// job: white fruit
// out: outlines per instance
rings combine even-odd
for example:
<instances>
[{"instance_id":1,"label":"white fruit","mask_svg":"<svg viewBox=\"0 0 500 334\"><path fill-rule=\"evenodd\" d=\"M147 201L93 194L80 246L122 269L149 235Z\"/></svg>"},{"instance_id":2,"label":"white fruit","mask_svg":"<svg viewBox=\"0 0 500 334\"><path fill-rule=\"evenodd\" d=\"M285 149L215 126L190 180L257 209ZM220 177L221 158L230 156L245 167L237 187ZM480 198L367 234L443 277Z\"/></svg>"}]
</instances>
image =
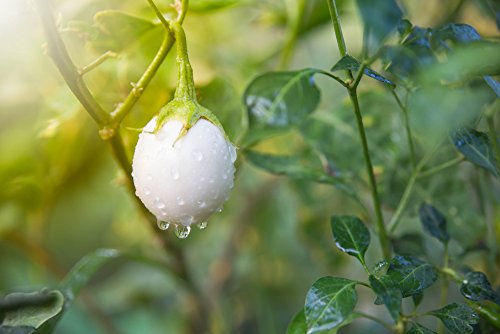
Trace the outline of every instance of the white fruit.
<instances>
[{"instance_id":1,"label":"white fruit","mask_svg":"<svg viewBox=\"0 0 500 334\"><path fill-rule=\"evenodd\" d=\"M216 211L220 211L232 188L235 169L236 149L225 137L218 127L205 119L198 120L194 126L189 129L187 133L176 141L183 126L182 122L173 119L166 122L155 134L156 118L153 118L146 126L140 135L135 151L133 161L133 178L137 195L148 209L161 221L186 226L193 224L205 222L208 217Z\"/></svg>"}]
</instances>

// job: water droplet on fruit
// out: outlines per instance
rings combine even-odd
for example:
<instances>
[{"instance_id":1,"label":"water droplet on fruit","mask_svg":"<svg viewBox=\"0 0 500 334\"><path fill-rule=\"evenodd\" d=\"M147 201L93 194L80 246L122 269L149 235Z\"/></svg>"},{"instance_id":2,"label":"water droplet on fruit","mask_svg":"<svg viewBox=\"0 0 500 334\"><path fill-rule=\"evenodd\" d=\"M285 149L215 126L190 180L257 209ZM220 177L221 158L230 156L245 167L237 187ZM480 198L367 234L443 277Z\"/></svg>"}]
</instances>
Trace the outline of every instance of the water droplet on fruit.
<instances>
[{"instance_id":1,"label":"water droplet on fruit","mask_svg":"<svg viewBox=\"0 0 500 334\"><path fill-rule=\"evenodd\" d=\"M179 172L176 168L172 168L171 171L171 175L174 180L178 180L180 176Z\"/></svg>"},{"instance_id":2,"label":"water droplet on fruit","mask_svg":"<svg viewBox=\"0 0 500 334\"><path fill-rule=\"evenodd\" d=\"M185 204L185 202L182 198L178 197L177 198L177 203L180 207L181 206Z\"/></svg>"},{"instance_id":3,"label":"water droplet on fruit","mask_svg":"<svg viewBox=\"0 0 500 334\"><path fill-rule=\"evenodd\" d=\"M222 207L220 207L215 210L220 213L221 211L222 213Z\"/></svg>"},{"instance_id":4,"label":"water droplet on fruit","mask_svg":"<svg viewBox=\"0 0 500 334\"><path fill-rule=\"evenodd\" d=\"M203 155L200 151L196 150L195 149L192 153L193 158L197 161L201 161L203 159Z\"/></svg>"},{"instance_id":5,"label":"water droplet on fruit","mask_svg":"<svg viewBox=\"0 0 500 334\"><path fill-rule=\"evenodd\" d=\"M189 215L188 216L184 216L180 218L181 225L186 226L190 226L194 221L194 217Z\"/></svg>"},{"instance_id":6,"label":"water droplet on fruit","mask_svg":"<svg viewBox=\"0 0 500 334\"><path fill-rule=\"evenodd\" d=\"M179 225L175 225L175 232L176 236L180 239L184 239L188 237L190 233L191 229L190 226Z\"/></svg>"},{"instance_id":7,"label":"water droplet on fruit","mask_svg":"<svg viewBox=\"0 0 500 334\"><path fill-rule=\"evenodd\" d=\"M233 145L229 145L229 152L232 164L233 163L236 161L237 155L236 149Z\"/></svg>"},{"instance_id":8,"label":"water droplet on fruit","mask_svg":"<svg viewBox=\"0 0 500 334\"><path fill-rule=\"evenodd\" d=\"M201 230L205 229L207 227L208 223L205 221L206 222L202 222L198 224L197 223L197 227Z\"/></svg>"},{"instance_id":9,"label":"water droplet on fruit","mask_svg":"<svg viewBox=\"0 0 500 334\"><path fill-rule=\"evenodd\" d=\"M151 194L151 192L150 188L146 187L144 189L144 194L147 196Z\"/></svg>"},{"instance_id":10,"label":"water droplet on fruit","mask_svg":"<svg viewBox=\"0 0 500 334\"><path fill-rule=\"evenodd\" d=\"M157 225L160 230L167 230L169 228L170 224L170 223L164 221L158 220L157 221Z\"/></svg>"},{"instance_id":11,"label":"water droplet on fruit","mask_svg":"<svg viewBox=\"0 0 500 334\"><path fill-rule=\"evenodd\" d=\"M165 208L165 203L163 203L159 197L156 197L155 200L155 207L159 209L161 209Z\"/></svg>"},{"instance_id":12,"label":"water droplet on fruit","mask_svg":"<svg viewBox=\"0 0 500 334\"><path fill-rule=\"evenodd\" d=\"M203 208L207 206L206 202L204 201L197 201L198 206L199 208Z\"/></svg>"}]
</instances>

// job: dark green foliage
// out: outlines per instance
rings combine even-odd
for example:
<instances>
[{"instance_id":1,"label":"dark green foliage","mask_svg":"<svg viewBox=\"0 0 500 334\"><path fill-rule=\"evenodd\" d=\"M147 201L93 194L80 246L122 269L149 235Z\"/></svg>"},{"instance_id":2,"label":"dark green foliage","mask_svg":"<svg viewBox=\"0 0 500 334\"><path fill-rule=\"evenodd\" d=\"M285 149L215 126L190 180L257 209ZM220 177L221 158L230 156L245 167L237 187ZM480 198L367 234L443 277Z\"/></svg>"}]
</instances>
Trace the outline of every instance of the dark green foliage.
<instances>
[{"instance_id":1,"label":"dark green foliage","mask_svg":"<svg viewBox=\"0 0 500 334\"><path fill-rule=\"evenodd\" d=\"M367 249L370 243L370 234L368 229L360 219L354 216L333 216L331 219L331 224L332 232L336 242L337 247L342 251L350 255L356 257L363 265L365 262L364 257Z\"/></svg>"},{"instance_id":2,"label":"dark green foliage","mask_svg":"<svg viewBox=\"0 0 500 334\"><path fill-rule=\"evenodd\" d=\"M331 69L332 72L344 70L358 71L361 65L359 61L350 55L346 55L339 60ZM364 74L374 79L390 86L393 87L396 85L391 81L370 68L366 67L364 70Z\"/></svg>"},{"instance_id":3,"label":"dark green foliage","mask_svg":"<svg viewBox=\"0 0 500 334\"><path fill-rule=\"evenodd\" d=\"M405 333L407 334L435 334L435 332L417 323L413 323L411 328Z\"/></svg>"},{"instance_id":4,"label":"dark green foliage","mask_svg":"<svg viewBox=\"0 0 500 334\"><path fill-rule=\"evenodd\" d=\"M304 309L302 309L296 314L289 325L286 333L289 334L303 334L307 333L307 327Z\"/></svg>"},{"instance_id":5,"label":"dark green foliage","mask_svg":"<svg viewBox=\"0 0 500 334\"><path fill-rule=\"evenodd\" d=\"M395 282L401 291L403 297L405 297L422 294L424 290L434 283L438 276L437 274L431 265L411 256L402 256L398 255L392 259L386 274L388 276Z\"/></svg>"},{"instance_id":6,"label":"dark green foliage","mask_svg":"<svg viewBox=\"0 0 500 334\"><path fill-rule=\"evenodd\" d=\"M339 326L346 320L353 310L357 301L357 295L355 289L356 282L344 278L324 277L315 282L307 294L304 310L308 329L308 333L315 333L333 329Z\"/></svg>"},{"instance_id":7,"label":"dark green foliage","mask_svg":"<svg viewBox=\"0 0 500 334\"><path fill-rule=\"evenodd\" d=\"M429 312L428 314L439 318L450 332L456 334L463 334L472 333L473 330L472 325L477 324L478 320L478 316L468 305L462 304L452 303L440 309Z\"/></svg>"},{"instance_id":8,"label":"dark green foliage","mask_svg":"<svg viewBox=\"0 0 500 334\"><path fill-rule=\"evenodd\" d=\"M493 151L489 138L486 134L472 129L463 128L452 134L452 139L455 146L469 161L487 170L497 177L500 175L500 171L496 160Z\"/></svg>"},{"instance_id":9,"label":"dark green foliage","mask_svg":"<svg viewBox=\"0 0 500 334\"><path fill-rule=\"evenodd\" d=\"M443 243L447 243L449 241L450 237L447 230L447 223L446 219L443 214L431 205L427 204L422 204L419 209L419 216L425 231L429 234L433 236Z\"/></svg>"},{"instance_id":10,"label":"dark green foliage","mask_svg":"<svg viewBox=\"0 0 500 334\"><path fill-rule=\"evenodd\" d=\"M468 272L465 276L461 285L460 290L463 296L470 300L475 301L489 300L494 302L500 305L500 298L499 294L495 291L493 289L485 274L481 272Z\"/></svg>"},{"instance_id":11,"label":"dark green foliage","mask_svg":"<svg viewBox=\"0 0 500 334\"><path fill-rule=\"evenodd\" d=\"M383 276L378 278L370 274L369 278L370 284L373 290L376 294L379 300L385 305L394 321L397 321L399 318L399 314L402 298L402 294L397 284L391 277L387 276Z\"/></svg>"}]
</instances>

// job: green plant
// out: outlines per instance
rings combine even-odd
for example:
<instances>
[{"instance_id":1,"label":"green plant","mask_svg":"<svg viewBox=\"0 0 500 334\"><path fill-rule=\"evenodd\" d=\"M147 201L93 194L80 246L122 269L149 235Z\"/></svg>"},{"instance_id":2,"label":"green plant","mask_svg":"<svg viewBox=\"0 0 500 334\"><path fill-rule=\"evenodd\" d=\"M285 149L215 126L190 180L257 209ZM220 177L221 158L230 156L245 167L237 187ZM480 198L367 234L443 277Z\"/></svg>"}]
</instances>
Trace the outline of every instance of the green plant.
<instances>
[{"instance_id":1,"label":"green plant","mask_svg":"<svg viewBox=\"0 0 500 334\"><path fill-rule=\"evenodd\" d=\"M37 0L47 41L46 48L65 82L98 127L100 138L108 143L130 198L155 237L154 256L126 246L126 251L105 248L86 254L54 288L31 292L14 292L0 299L0 333L52 333L78 295L108 333L119 331L82 290L95 277L122 261L165 273L188 305L180 310L170 307L169 313L182 317L181 326L169 319L168 330L193 333L214 332L281 332L294 310L301 308L288 325L288 333L322 333L378 331L400 333L494 333L500 330L500 297L498 293L498 189L500 145L497 133L500 87L495 78L500 70L498 37L483 38L471 25L452 22L467 4L476 8L494 7L487 1L449 1L434 28L423 28L408 21L408 3L392 0L354 2L363 23L363 44L355 53L341 23L341 9L350 3L332 0L247 2L209 0L177 1L170 7L148 0L148 10L156 16L153 21L114 10L98 11L91 26L82 22L58 22L48 0ZM223 63L216 71L238 66L233 58L223 56L229 49L224 40L228 28L212 10L240 7L249 13L264 8L261 19L285 30L281 52L241 60L238 76L245 83L254 76L242 95L247 117L240 123L238 92L220 79L195 87L182 24L188 11L213 13L216 29L200 40L214 50ZM161 31L163 39L143 74L132 67L126 68L139 78L126 88L127 95L114 94L111 99L124 98L112 108L105 94L96 97L83 77L103 70L111 58L115 58L153 31ZM203 222L226 201L235 170L236 152L228 137L234 140L241 152L238 164L243 174L248 165L287 178L247 175L239 181L247 185L223 233L209 236L218 242L203 244L172 238L167 223L179 224L177 235L185 240L192 224ZM266 72L255 76L265 65L287 69L320 25L332 22L339 56L329 70L314 67ZM64 32L68 31L85 40L100 56L84 67L76 66ZM149 85L164 76L159 69L176 41L179 79L172 95L166 78L155 89ZM191 165L199 156L206 157L214 147L206 134L200 142L197 134L209 129L222 148L212 165ZM12 233L9 237L36 254L47 267L55 267L45 249ZM180 159L166 169L148 163L146 156L166 146L165 161ZM191 175L217 179L217 187L179 179L173 167ZM141 98L162 105L174 97L155 117L149 118L150 105L140 108ZM146 141L173 128L158 148ZM132 128L144 125L132 163L130 158L137 136ZM165 310L166 299L155 289L155 307ZM353 263L330 251L334 243L340 251L357 259ZM208 252L221 244L205 268L200 265ZM165 202L175 205L182 199L182 208L163 212ZM180 141L189 154L176 156L175 145ZM164 177L183 181L180 185L156 182ZM317 278L307 292L302 290L312 276ZM467 207L477 197L479 212ZM240 55L251 51L246 39ZM363 318L371 321L369 325L358 327ZM474 268L464 266L473 257ZM252 42L259 39L251 28ZM457 169L468 175L459 179ZM275 216L273 209L286 213ZM205 196L215 190L215 198ZM294 218L301 224L289 225ZM328 60L337 56L325 53ZM473 195L464 193L469 186ZM329 227L332 235L324 236Z\"/></svg>"}]
</instances>

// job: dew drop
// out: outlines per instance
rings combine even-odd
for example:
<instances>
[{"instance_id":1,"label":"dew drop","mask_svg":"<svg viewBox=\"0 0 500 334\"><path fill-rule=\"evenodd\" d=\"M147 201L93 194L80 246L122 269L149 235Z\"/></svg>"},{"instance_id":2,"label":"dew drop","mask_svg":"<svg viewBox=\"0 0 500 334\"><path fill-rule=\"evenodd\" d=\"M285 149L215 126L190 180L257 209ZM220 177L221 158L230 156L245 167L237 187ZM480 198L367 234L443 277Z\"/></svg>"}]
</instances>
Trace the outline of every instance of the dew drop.
<instances>
[{"instance_id":1,"label":"dew drop","mask_svg":"<svg viewBox=\"0 0 500 334\"><path fill-rule=\"evenodd\" d=\"M144 194L147 196L151 194L151 192L150 188L146 187L144 189Z\"/></svg>"},{"instance_id":2,"label":"dew drop","mask_svg":"<svg viewBox=\"0 0 500 334\"><path fill-rule=\"evenodd\" d=\"M185 202L182 198L178 197L177 198L177 203L180 207L181 206L185 204Z\"/></svg>"},{"instance_id":3,"label":"dew drop","mask_svg":"<svg viewBox=\"0 0 500 334\"><path fill-rule=\"evenodd\" d=\"M178 180L180 176L179 172L176 168L172 168L171 171L171 175L173 180Z\"/></svg>"},{"instance_id":4,"label":"dew drop","mask_svg":"<svg viewBox=\"0 0 500 334\"><path fill-rule=\"evenodd\" d=\"M233 164L236 160L237 156L236 148L232 145L229 145L229 152L231 161Z\"/></svg>"},{"instance_id":5,"label":"dew drop","mask_svg":"<svg viewBox=\"0 0 500 334\"><path fill-rule=\"evenodd\" d=\"M222 207L220 207L215 210L220 213L221 211L222 213Z\"/></svg>"},{"instance_id":6,"label":"dew drop","mask_svg":"<svg viewBox=\"0 0 500 334\"><path fill-rule=\"evenodd\" d=\"M170 224L170 223L164 221L158 220L157 219L157 224L159 229L162 230L167 230L169 228Z\"/></svg>"},{"instance_id":7,"label":"dew drop","mask_svg":"<svg viewBox=\"0 0 500 334\"><path fill-rule=\"evenodd\" d=\"M207 205L205 201L197 201L197 204L199 208L205 208Z\"/></svg>"},{"instance_id":8,"label":"dew drop","mask_svg":"<svg viewBox=\"0 0 500 334\"><path fill-rule=\"evenodd\" d=\"M208 224L206 221L204 222L202 222L196 225L200 230L202 230L206 228Z\"/></svg>"},{"instance_id":9,"label":"dew drop","mask_svg":"<svg viewBox=\"0 0 500 334\"><path fill-rule=\"evenodd\" d=\"M161 209L165 208L165 203L163 203L159 197L156 197L155 200L155 207L159 209Z\"/></svg>"},{"instance_id":10,"label":"dew drop","mask_svg":"<svg viewBox=\"0 0 500 334\"><path fill-rule=\"evenodd\" d=\"M180 239L184 239L188 237L190 233L191 229L191 227L189 226L179 225L175 225L175 232L176 236Z\"/></svg>"},{"instance_id":11,"label":"dew drop","mask_svg":"<svg viewBox=\"0 0 500 334\"><path fill-rule=\"evenodd\" d=\"M195 149L192 153L193 158L197 161L201 161L203 159L203 155L200 151L196 150Z\"/></svg>"}]
</instances>

